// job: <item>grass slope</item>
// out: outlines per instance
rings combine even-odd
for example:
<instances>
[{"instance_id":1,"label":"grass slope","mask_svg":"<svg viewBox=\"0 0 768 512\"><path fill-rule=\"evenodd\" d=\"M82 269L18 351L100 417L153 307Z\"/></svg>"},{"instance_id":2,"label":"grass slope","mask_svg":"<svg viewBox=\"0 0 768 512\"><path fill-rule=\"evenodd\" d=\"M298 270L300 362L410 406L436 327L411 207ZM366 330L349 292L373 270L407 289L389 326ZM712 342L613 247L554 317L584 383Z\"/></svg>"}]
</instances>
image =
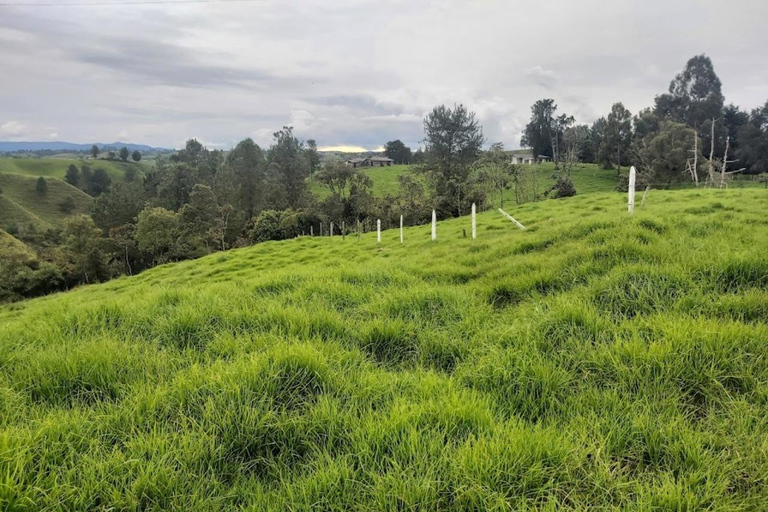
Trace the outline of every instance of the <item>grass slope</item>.
<instances>
[{"instance_id":1,"label":"grass slope","mask_svg":"<svg viewBox=\"0 0 768 512\"><path fill-rule=\"evenodd\" d=\"M29 261L37 259L35 253L25 244L1 229L0 230L0 254L5 258L11 258L22 261Z\"/></svg>"},{"instance_id":2,"label":"grass slope","mask_svg":"<svg viewBox=\"0 0 768 512\"><path fill-rule=\"evenodd\" d=\"M16 227L34 225L37 230L45 230L53 227L50 223L24 208L4 194L0 194L0 228L8 228L14 226Z\"/></svg>"},{"instance_id":3,"label":"grass slope","mask_svg":"<svg viewBox=\"0 0 768 512\"><path fill-rule=\"evenodd\" d=\"M19 225L33 223L37 228L44 229L61 224L69 216L89 212L92 198L77 188L57 178L46 178L47 191L44 197L37 193L36 186L37 178L30 176L8 173L0 173L0 188L2 192L0 196L0 228L6 228L13 224ZM72 197L76 207L70 214L64 214L58 206L68 197Z\"/></svg>"},{"instance_id":4,"label":"grass slope","mask_svg":"<svg viewBox=\"0 0 768 512\"><path fill-rule=\"evenodd\" d=\"M123 181L125 170L129 167L139 168L140 172L144 172L148 168L144 163L122 162L110 160L84 160L76 158L66 158L58 157L23 158L7 157L0 157L0 172L19 174L37 177L41 176L48 177L63 178L70 164L75 164L79 169L84 164L88 164L92 170L102 168L109 174L113 181Z\"/></svg>"},{"instance_id":5,"label":"grass slope","mask_svg":"<svg viewBox=\"0 0 768 512\"><path fill-rule=\"evenodd\" d=\"M768 242L768 195L762 190L651 191L647 205L628 218L623 194L596 194L509 209L530 230L521 232L493 211L479 215L479 240L461 238L467 218L439 223L437 242L429 242L429 226L410 228L401 247L396 231L386 231L380 246L373 235L273 242L150 270L140 275L0 308L0 510L357 510L696 510L747 511L763 509L768 501Z\"/></svg>"},{"instance_id":6,"label":"grass slope","mask_svg":"<svg viewBox=\"0 0 768 512\"><path fill-rule=\"evenodd\" d=\"M394 195L399 191L398 175L410 173L410 166L406 165L394 165L389 167L367 168L360 169L371 178L373 184L372 189L373 196L382 197L388 195ZM309 188L313 195L323 199L330 195L330 191L323 185L319 181L310 179L309 184Z\"/></svg>"},{"instance_id":7,"label":"grass slope","mask_svg":"<svg viewBox=\"0 0 768 512\"><path fill-rule=\"evenodd\" d=\"M594 164L579 164L574 167L571 174L572 180L578 194L598 192L609 192L615 189L617 183L616 170L605 170ZM373 180L373 194L378 197L397 194L399 188L398 175L411 173L410 166L406 165L396 165L396 166L377 168L367 168L363 170ZM539 190L542 194L556 181L551 178L554 171L554 163L544 163L532 167L537 173L539 177ZM312 193L321 198L327 197L331 193L317 181L310 181L310 189ZM514 191L506 191L505 196L508 200L514 197Z\"/></svg>"}]
</instances>

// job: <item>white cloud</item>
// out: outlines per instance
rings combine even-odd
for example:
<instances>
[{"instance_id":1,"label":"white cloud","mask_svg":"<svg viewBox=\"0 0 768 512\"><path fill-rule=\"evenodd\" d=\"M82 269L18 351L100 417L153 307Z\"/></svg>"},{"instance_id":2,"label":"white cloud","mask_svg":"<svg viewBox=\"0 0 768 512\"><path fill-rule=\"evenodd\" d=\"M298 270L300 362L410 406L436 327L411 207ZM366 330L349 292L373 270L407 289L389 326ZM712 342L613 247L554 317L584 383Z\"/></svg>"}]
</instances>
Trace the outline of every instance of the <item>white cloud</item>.
<instances>
[{"instance_id":1,"label":"white cloud","mask_svg":"<svg viewBox=\"0 0 768 512\"><path fill-rule=\"evenodd\" d=\"M264 148L269 146L273 139L273 135L277 129L267 128L261 128L252 132L251 136L255 142Z\"/></svg>"},{"instance_id":2,"label":"white cloud","mask_svg":"<svg viewBox=\"0 0 768 512\"><path fill-rule=\"evenodd\" d=\"M17 137L23 135L27 132L27 127L19 122L14 120L10 120L1 125L0 126L0 134L4 136L11 137Z\"/></svg>"},{"instance_id":3,"label":"white cloud","mask_svg":"<svg viewBox=\"0 0 768 512\"><path fill-rule=\"evenodd\" d=\"M49 138L52 139L57 139L59 136L58 132L52 132L49 134Z\"/></svg>"}]
</instances>

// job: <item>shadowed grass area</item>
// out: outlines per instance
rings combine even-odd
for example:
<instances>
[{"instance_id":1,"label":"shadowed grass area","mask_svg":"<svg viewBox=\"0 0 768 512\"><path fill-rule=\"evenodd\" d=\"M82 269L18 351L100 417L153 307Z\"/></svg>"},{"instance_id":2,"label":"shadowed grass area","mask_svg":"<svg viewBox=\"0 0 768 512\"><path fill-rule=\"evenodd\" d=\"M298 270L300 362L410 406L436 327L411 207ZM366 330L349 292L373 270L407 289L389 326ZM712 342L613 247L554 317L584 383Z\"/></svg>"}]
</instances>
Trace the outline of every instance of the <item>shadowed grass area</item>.
<instances>
[{"instance_id":1,"label":"shadowed grass area","mask_svg":"<svg viewBox=\"0 0 768 512\"><path fill-rule=\"evenodd\" d=\"M429 226L407 228L403 246L396 230L361 237L308 238L273 242L152 269L137 276L0 307L0 510L59 510L339 510L701 510L748 511L763 509L768 499L768 254L765 190L721 190L650 191L647 203L628 218L623 194L593 194L508 208L529 230L520 231L494 211L479 214L477 241L462 237L469 218L439 222L437 242L431 242Z\"/></svg>"}]
</instances>

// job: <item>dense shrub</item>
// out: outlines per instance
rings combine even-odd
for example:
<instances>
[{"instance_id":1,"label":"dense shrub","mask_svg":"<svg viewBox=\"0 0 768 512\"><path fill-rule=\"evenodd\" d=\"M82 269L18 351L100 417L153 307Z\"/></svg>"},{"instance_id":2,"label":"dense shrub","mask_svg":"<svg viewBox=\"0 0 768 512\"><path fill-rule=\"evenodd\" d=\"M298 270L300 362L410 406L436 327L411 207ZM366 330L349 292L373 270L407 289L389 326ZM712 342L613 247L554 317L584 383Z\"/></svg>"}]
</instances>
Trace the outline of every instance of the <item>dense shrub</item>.
<instances>
[{"instance_id":1,"label":"dense shrub","mask_svg":"<svg viewBox=\"0 0 768 512\"><path fill-rule=\"evenodd\" d=\"M551 194L551 197L556 198L561 198L570 197L576 195L576 191L574 186L571 180L568 176L559 176L556 182L547 192L547 194Z\"/></svg>"}]
</instances>

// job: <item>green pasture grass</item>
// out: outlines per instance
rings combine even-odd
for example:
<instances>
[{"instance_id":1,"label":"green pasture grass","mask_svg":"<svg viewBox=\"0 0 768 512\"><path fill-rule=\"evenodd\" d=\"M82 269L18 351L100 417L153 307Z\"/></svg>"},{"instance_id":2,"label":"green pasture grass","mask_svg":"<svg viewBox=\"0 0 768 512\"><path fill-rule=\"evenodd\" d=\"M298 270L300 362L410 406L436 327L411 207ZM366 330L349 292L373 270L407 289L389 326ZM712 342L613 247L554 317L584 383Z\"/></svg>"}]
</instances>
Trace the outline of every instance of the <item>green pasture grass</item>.
<instances>
[{"instance_id":1,"label":"green pasture grass","mask_svg":"<svg viewBox=\"0 0 768 512\"><path fill-rule=\"evenodd\" d=\"M0 307L0 510L294 510L299 511L454 510L751 511L765 509L768 497L768 230L765 190L654 191L630 219L624 193L599 193L508 208L529 229L521 231L493 210L478 215L478 239L464 238L468 217L438 222L438 241L431 242L429 225L407 228L402 246L396 229L384 231L379 245L375 233L271 242L154 268L139 275Z\"/></svg>"},{"instance_id":2,"label":"green pasture grass","mask_svg":"<svg viewBox=\"0 0 768 512\"><path fill-rule=\"evenodd\" d=\"M578 164L571 170L571 177L578 194L598 192L609 192L614 190L618 182L616 170L605 170L594 164ZM420 179L418 175L413 174L409 165L396 165L389 167L366 168L362 171L372 179L374 196L381 197L388 195L396 195L399 190L398 176L405 174L410 174ZM539 180L539 191L542 195L555 181L553 177L554 169L554 163L542 163L530 167L537 173ZM309 183L311 192L321 199L326 197L331 193L316 180L310 179ZM506 203L514 199L514 190L507 190L505 194ZM487 199L496 206L497 197Z\"/></svg>"},{"instance_id":3,"label":"green pasture grass","mask_svg":"<svg viewBox=\"0 0 768 512\"><path fill-rule=\"evenodd\" d=\"M44 220L37 215L21 206L13 200L4 194L0 194L0 229L7 229L15 226L16 227L34 225L36 228L44 230L53 227L50 223Z\"/></svg>"},{"instance_id":4,"label":"green pasture grass","mask_svg":"<svg viewBox=\"0 0 768 512\"><path fill-rule=\"evenodd\" d=\"M405 174L411 174L410 165L395 165L387 167L362 168L361 170L371 178L373 184L372 189L373 196L382 197L388 195L395 195L399 190L398 176ZM310 191L316 196L322 199L330 195L330 191L318 181L310 178L309 183Z\"/></svg>"},{"instance_id":5,"label":"green pasture grass","mask_svg":"<svg viewBox=\"0 0 768 512\"><path fill-rule=\"evenodd\" d=\"M2 192L0 196L0 228L5 229L13 225L19 226L32 224L40 229L44 229L61 225L66 218L70 216L89 212L92 198L77 188L57 178L46 177L47 191L43 196L36 191L37 178L18 174L0 172L0 188ZM59 205L69 197L72 198L76 208L68 214L62 212Z\"/></svg>"},{"instance_id":6,"label":"green pasture grass","mask_svg":"<svg viewBox=\"0 0 768 512\"><path fill-rule=\"evenodd\" d=\"M602 169L598 164L577 164L570 170L570 176L578 195L579 194L598 192L609 192L614 190L618 182L617 171ZM533 166L536 170L544 190L552 186L555 181L552 177L555 171L553 162L544 162ZM626 175L628 169L623 169Z\"/></svg>"},{"instance_id":7,"label":"green pasture grass","mask_svg":"<svg viewBox=\"0 0 768 512\"><path fill-rule=\"evenodd\" d=\"M148 163L142 162L124 162L112 160L98 159L97 160L76 158L64 155L58 155L51 157L0 157L0 173L9 173L20 174L37 177L41 176L46 177L64 178L68 167L73 164L80 168L85 164L89 165L92 170L102 168L109 174L113 181L123 181L126 168L138 168L141 173L146 172Z\"/></svg>"}]
</instances>

